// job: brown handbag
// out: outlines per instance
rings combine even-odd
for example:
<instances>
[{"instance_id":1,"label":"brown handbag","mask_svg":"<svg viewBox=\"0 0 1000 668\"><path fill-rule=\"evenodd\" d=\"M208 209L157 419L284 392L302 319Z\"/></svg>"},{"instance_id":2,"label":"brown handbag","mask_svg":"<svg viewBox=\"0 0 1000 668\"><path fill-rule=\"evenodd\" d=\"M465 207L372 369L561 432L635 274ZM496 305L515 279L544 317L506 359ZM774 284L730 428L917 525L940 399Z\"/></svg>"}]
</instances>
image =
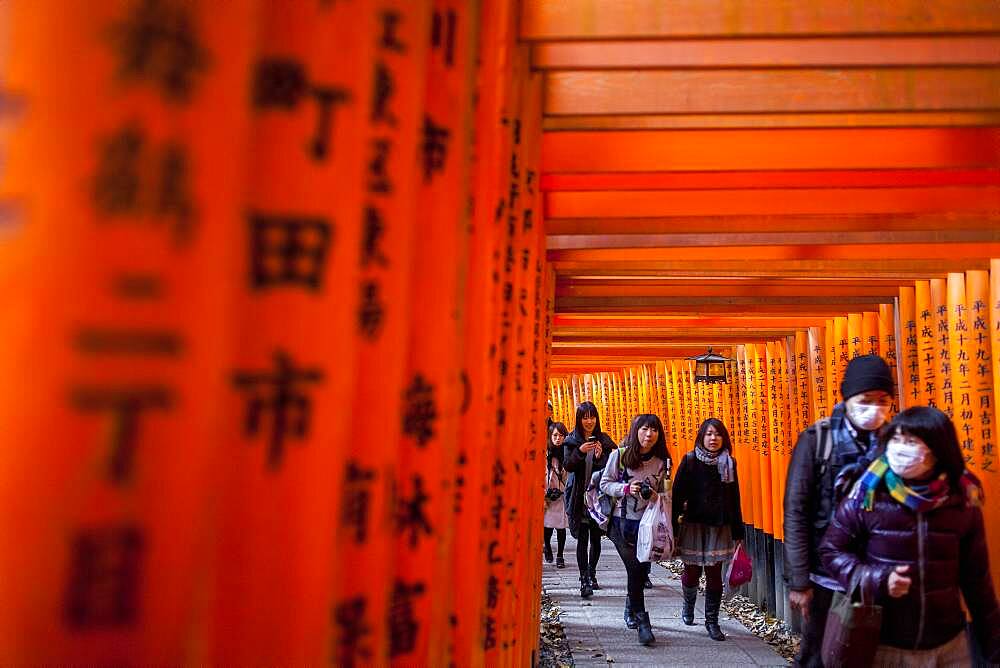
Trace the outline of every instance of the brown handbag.
<instances>
[{"instance_id":1,"label":"brown handbag","mask_svg":"<svg viewBox=\"0 0 1000 668\"><path fill-rule=\"evenodd\" d=\"M863 590L856 575L851 581L851 586L848 594L838 592L834 593L825 628L821 652L823 664L827 668L861 668L871 666L879 644L882 621L882 606L864 602Z\"/></svg>"}]
</instances>

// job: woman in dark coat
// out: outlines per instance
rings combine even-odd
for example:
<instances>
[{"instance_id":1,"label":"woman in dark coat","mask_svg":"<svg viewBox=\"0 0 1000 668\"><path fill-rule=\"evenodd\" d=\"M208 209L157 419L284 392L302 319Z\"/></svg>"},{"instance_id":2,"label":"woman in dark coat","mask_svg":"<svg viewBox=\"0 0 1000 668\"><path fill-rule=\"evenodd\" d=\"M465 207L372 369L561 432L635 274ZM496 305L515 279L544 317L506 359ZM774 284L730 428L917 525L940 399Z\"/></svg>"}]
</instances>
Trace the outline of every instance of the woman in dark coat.
<instances>
[{"instance_id":1,"label":"woman in dark coat","mask_svg":"<svg viewBox=\"0 0 1000 668\"><path fill-rule=\"evenodd\" d=\"M600 556L602 531L590 518L584 504L584 494L591 481L586 479L587 460L590 459L590 478L599 480L607 461L610 451L616 447L613 440L601 430L596 406L592 402L586 401L577 406L575 428L564 441L565 469L574 475L574 479L566 508L568 515L570 533L577 539L576 556L580 573L581 597L589 599L595 589L601 589L596 579L596 567Z\"/></svg>"},{"instance_id":2,"label":"woman in dark coat","mask_svg":"<svg viewBox=\"0 0 1000 668\"><path fill-rule=\"evenodd\" d=\"M685 564L682 579L683 608L682 619L686 625L694 625L694 610L700 577L703 569L706 577L705 606L705 623L707 632L713 640L722 641L726 638L718 624L718 616L723 592L722 565L732 555L736 545L744 539L745 530L742 517L739 484L728 431L720 419L710 418L699 427L694 449L682 458L674 479L672 502L676 541L676 555Z\"/></svg>"},{"instance_id":3,"label":"woman in dark coat","mask_svg":"<svg viewBox=\"0 0 1000 668\"><path fill-rule=\"evenodd\" d=\"M965 634L966 619L962 599L971 614L975 636L986 660L1000 661L1000 614L990 573L982 510L982 490L978 481L966 469L954 426L948 417L936 408L920 406L907 409L894 418L882 435L886 453L873 462L837 510L820 546L820 556L829 573L846 589L859 586L864 600L883 606L880 644L873 665L971 665Z\"/></svg>"}]
</instances>

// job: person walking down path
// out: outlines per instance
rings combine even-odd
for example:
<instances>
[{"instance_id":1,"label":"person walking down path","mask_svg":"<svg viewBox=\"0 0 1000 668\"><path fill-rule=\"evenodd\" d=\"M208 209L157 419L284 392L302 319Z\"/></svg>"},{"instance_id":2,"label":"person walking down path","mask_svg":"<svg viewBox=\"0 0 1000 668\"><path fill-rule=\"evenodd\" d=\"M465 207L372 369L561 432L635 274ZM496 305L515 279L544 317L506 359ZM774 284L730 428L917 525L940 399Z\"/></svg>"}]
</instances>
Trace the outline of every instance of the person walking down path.
<instances>
[{"instance_id":1,"label":"person walking down path","mask_svg":"<svg viewBox=\"0 0 1000 668\"><path fill-rule=\"evenodd\" d=\"M840 387L844 401L835 405L829 418L818 421L800 434L788 468L784 501L784 577L789 590L789 604L802 613L801 643L795 666L822 668L820 655L825 626L834 591L842 590L841 585L827 573L819 558L819 546L839 499L857 476L880 454L876 432L886 423L892 403L894 388L893 375L887 363L876 354L855 357L848 364Z\"/></svg>"},{"instance_id":2,"label":"person walking down path","mask_svg":"<svg viewBox=\"0 0 1000 668\"><path fill-rule=\"evenodd\" d=\"M944 413L933 407L915 406L898 414L881 436L886 453L873 462L837 510L819 548L826 571L846 589L861 588L862 599L883 606L880 639L873 666L972 666L966 634L966 617L962 601L971 614L973 634L985 660L995 666L1000 660L1000 611L991 578L982 510L983 493L979 481L967 470L954 426Z\"/></svg>"},{"instance_id":3,"label":"person walking down path","mask_svg":"<svg viewBox=\"0 0 1000 668\"><path fill-rule=\"evenodd\" d=\"M610 451L616 448L613 440L601 430L597 408L592 402L586 401L577 406L575 427L564 442L564 466L572 475L566 502L570 534L577 540L576 557L580 575L580 597L590 598L594 591L600 589L596 575L597 564L600 558L602 530L590 518L584 503L584 494L589 484L605 467Z\"/></svg>"},{"instance_id":4,"label":"person walking down path","mask_svg":"<svg viewBox=\"0 0 1000 668\"><path fill-rule=\"evenodd\" d=\"M560 422L554 422L549 429L550 436L547 450L545 508L543 521L544 527L544 536L543 553L547 562L552 563L553 557L551 546L551 538L554 530L557 537L557 554L554 562L557 568L565 568L564 553L568 523L564 497L568 475L563 466L563 442L568 433L566 426Z\"/></svg>"},{"instance_id":5,"label":"person walking down path","mask_svg":"<svg viewBox=\"0 0 1000 668\"><path fill-rule=\"evenodd\" d=\"M648 505L656 501L659 493L665 493L664 481L669 478L671 461L667 450L662 422L655 414L641 414L634 419L623 446L611 452L600 482L601 491L615 500L609 523L608 534L624 564L627 575L627 593L624 612L624 619L627 627L638 631L639 642L643 645L652 645L655 641L644 599L644 585L650 572L649 564L640 562L637 557L637 548L639 524Z\"/></svg>"},{"instance_id":6,"label":"person walking down path","mask_svg":"<svg viewBox=\"0 0 1000 668\"><path fill-rule=\"evenodd\" d=\"M677 543L676 556L684 562L682 621L688 625L694 625L694 609L697 597L699 580L703 571L706 577L705 606L705 626L710 638L717 641L727 640L718 623L723 592L722 569L724 563L733 553L737 544L743 543L745 531L742 515L736 462L732 455L730 436L724 424L719 419L711 418L704 421L698 431L694 450L684 454L674 478L672 506Z\"/></svg>"}]
</instances>

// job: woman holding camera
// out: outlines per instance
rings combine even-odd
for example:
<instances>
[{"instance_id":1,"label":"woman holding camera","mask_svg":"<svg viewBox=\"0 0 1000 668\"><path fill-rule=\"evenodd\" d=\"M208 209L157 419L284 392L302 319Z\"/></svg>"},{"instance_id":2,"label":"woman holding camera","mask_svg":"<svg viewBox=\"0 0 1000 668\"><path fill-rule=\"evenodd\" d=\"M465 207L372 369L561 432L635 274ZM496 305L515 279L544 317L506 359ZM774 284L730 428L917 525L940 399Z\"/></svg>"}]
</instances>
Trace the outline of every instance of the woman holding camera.
<instances>
[{"instance_id":1,"label":"woman holding camera","mask_svg":"<svg viewBox=\"0 0 1000 668\"><path fill-rule=\"evenodd\" d=\"M705 625L712 640L722 641L726 639L719 626L718 619L723 591L722 564L732 555L736 544L743 541L745 533L742 516L736 462L732 455L730 436L724 424L719 419L709 418L702 423L696 436L695 449L684 456L679 464L673 485L673 509L677 556L685 563L682 578L683 605L682 619L686 625L694 625L694 609L702 570L706 577L705 606Z\"/></svg>"},{"instance_id":2,"label":"woman holding camera","mask_svg":"<svg viewBox=\"0 0 1000 668\"><path fill-rule=\"evenodd\" d=\"M634 419L623 447L612 450L600 482L601 492L616 499L607 532L626 567L627 577L627 594L624 616L628 628L638 629L639 643L649 646L654 642L649 616L644 603L644 586L648 573L649 564L638 561L636 552L639 523L648 504L655 501L670 473L670 459L666 447L663 427L659 418L651 414L641 414Z\"/></svg>"},{"instance_id":3,"label":"woman holding camera","mask_svg":"<svg viewBox=\"0 0 1000 668\"><path fill-rule=\"evenodd\" d=\"M600 527L592 521L584 504L584 494L591 480L586 479L588 468L592 479L604 469L608 459L608 453L616 447L611 438L601 430L596 406L592 402L586 401L577 406L575 428L564 441L564 468L574 475L566 503L570 532L577 540L576 557L580 573L581 597L589 599L595 589L600 589L596 579L596 569L601 551L600 541L602 534Z\"/></svg>"},{"instance_id":4,"label":"woman holding camera","mask_svg":"<svg viewBox=\"0 0 1000 668\"><path fill-rule=\"evenodd\" d=\"M549 444L547 450L545 508L544 519L544 556L547 563L552 563L553 557L551 546L551 538L554 529L557 536L557 555L555 560L556 568L565 568L564 551L568 521L563 498L568 475L563 467L563 442L568 433L566 426L560 422L553 422L549 428Z\"/></svg>"}]
</instances>

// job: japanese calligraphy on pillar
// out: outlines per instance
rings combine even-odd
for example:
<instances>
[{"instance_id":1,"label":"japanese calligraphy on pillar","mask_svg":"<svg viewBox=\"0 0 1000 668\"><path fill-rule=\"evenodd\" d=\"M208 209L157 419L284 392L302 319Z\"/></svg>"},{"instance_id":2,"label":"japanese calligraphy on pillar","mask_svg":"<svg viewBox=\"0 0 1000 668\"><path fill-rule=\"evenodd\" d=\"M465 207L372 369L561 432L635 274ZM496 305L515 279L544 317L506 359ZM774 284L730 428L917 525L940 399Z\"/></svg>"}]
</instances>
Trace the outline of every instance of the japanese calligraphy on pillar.
<instances>
[{"instance_id":1,"label":"japanese calligraphy on pillar","mask_svg":"<svg viewBox=\"0 0 1000 668\"><path fill-rule=\"evenodd\" d=\"M966 272L966 285L969 327L970 380L971 390L969 408L972 413L972 434L975 451L973 457L974 466L980 476L992 478L998 471L995 458L995 406L993 357L994 350L991 344L990 274L985 271L974 270Z\"/></svg>"},{"instance_id":2,"label":"japanese calligraphy on pillar","mask_svg":"<svg viewBox=\"0 0 1000 668\"><path fill-rule=\"evenodd\" d=\"M930 286L929 281L916 281L914 293L915 301L914 308L917 326L917 340L919 371L919 379L922 399L928 406L938 406L939 389L938 378L938 348L935 331L936 323L932 304Z\"/></svg>"},{"instance_id":3,"label":"japanese calligraphy on pillar","mask_svg":"<svg viewBox=\"0 0 1000 668\"><path fill-rule=\"evenodd\" d=\"M358 433L380 433L388 445L373 449L362 439L349 439L343 462L336 573L352 573L370 563L389 563L399 519L404 522L404 531L418 539L431 523L420 511L421 493L402 497L403 485L396 486L397 444L404 429L420 443L434 437L438 410L434 387L423 377L404 379L405 347L398 344L407 337L411 256L417 178L414 170L420 138L429 6L426 2L381 1L372 9L372 31L365 36L372 54L366 90L358 93L367 102L360 167L362 202L357 214L361 233L355 252L359 276L354 325L357 336L359 372L352 401L353 429ZM407 581L384 577L376 581L344 577L331 610L333 660L341 666L384 664L390 650L389 627L402 621L383 622L402 611L419 591L410 596ZM464 490L456 479L456 496Z\"/></svg>"},{"instance_id":4,"label":"japanese calligraphy on pillar","mask_svg":"<svg viewBox=\"0 0 1000 668\"><path fill-rule=\"evenodd\" d=\"M21 445L4 459L3 488L10 496L1 515L8 542L1 577L5 584L0 664L183 664L190 630L203 621L190 604L205 574L198 565L208 525L199 513L219 481L212 433L219 426L227 316L219 306L231 299L233 256L223 249L232 244L239 220L242 165L225 157L245 151L249 114L240 104L249 83L250 3L238 0L215 11L170 0L124 0L116 3L40 2L0 9L16 57L5 61L16 73L16 93L4 89L0 114L17 113L17 141L3 147L4 196L18 192L18 207L0 206L0 233L34 265L3 263L4 287L17 286L19 293L5 304L5 355L1 363L4 378L31 378L30 391L11 385L0 409L5 436ZM221 108L229 108L228 125L219 127ZM24 531L27 508L33 529Z\"/></svg>"},{"instance_id":5,"label":"japanese calligraphy on pillar","mask_svg":"<svg viewBox=\"0 0 1000 668\"><path fill-rule=\"evenodd\" d=\"M818 327L809 327L808 332L809 376L812 388L813 414L815 420L828 416L829 410L827 402L828 392L828 382L826 358L825 333L824 328Z\"/></svg>"},{"instance_id":6,"label":"japanese calligraphy on pillar","mask_svg":"<svg viewBox=\"0 0 1000 668\"><path fill-rule=\"evenodd\" d=\"M816 419L819 412L813 398L821 394L819 387L810 383L810 346L811 330L798 330L795 335L794 348L796 372L798 387L799 403L797 409L800 413L799 422L799 431L806 428ZM825 388L823 388L822 396L825 396ZM797 437L797 433L790 436Z\"/></svg>"},{"instance_id":7,"label":"japanese calligraphy on pillar","mask_svg":"<svg viewBox=\"0 0 1000 668\"><path fill-rule=\"evenodd\" d=\"M372 636L372 603L365 595L338 596L335 572L335 538L342 536L352 543L373 540L365 508L356 505L357 497L370 500L384 493L381 466L328 444L350 442L355 391L355 370L360 341L370 335L356 326L361 284L362 208L369 91L372 68L374 12L352 4L286 3L268 0L259 7L260 30L248 90L253 126L243 232L233 239L245 254L229 280L239 280L244 288L235 303L236 322L229 396L231 485L222 505L219 587L215 593L214 662L326 662L334 652L348 665L382 655ZM390 253L380 238L370 261L387 265ZM349 618L356 620L357 639L345 640L342 623ZM273 545L296 546L288 552L275 552Z\"/></svg>"},{"instance_id":8,"label":"japanese calligraphy on pillar","mask_svg":"<svg viewBox=\"0 0 1000 668\"><path fill-rule=\"evenodd\" d=\"M975 372L974 347L975 341L972 334L971 311L966 301L965 273L949 273L947 280L948 327L950 336L950 349L952 366L953 418L966 465L972 468L978 468L976 457L976 427L974 421L977 416L972 403Z\"/></svg>"},{"instance_id":9,"label":"japanese calligraphy on pillar","mask_svg":"<svg viewBox=\"0 0 1000 668\"><path fill-rule=\"evenodd\" d=\"M852 313L847 315L847 338L848 342L847 353L849 360L866 353L864 346L863 314L859 313Z\"/></svg>"},{"instance_id":10,"label":"japanese calligraphy on pillar","mask_svg":"<svg viewBox=\"0 0 1000 668\"><path fill-rule=\"evenodd\" d=\"M448 663L453 639L449 622L453 606L448 589L430 586L451 576L456 472L462 460L458 444L464 389L464 360L459 343L464 332L465 287L462 281L468 249L469 207L469 169L471 150L473 46L474 19L466 6L451 2L432 2L430 17L419 22L428 32L423 55L426 69L424 102L417 122L416 227L419 232L412 237L411 288L415 294L435 295L434 299L410 300L409 348L405 384L409 391L402 397L404 438L395 487L405 491L397 498L396 551L407 567L399 573L409 590L421 592L409 609L412 632L403 641L394 633L392 615L387 619L391 661L398 666L418 662L436 665ZM522 374L527 352L502 346L507 394L523 391ZM505 306L505 333L509 340L514 334L511 312ZM409 502L421 500L421 514ZM512 254L504 259L510 265L518 261ZM516 297L512 285L508 298L513 302ZM422 427L433 416L433 428ZM419 380L421 394L413 394Z\"/></svg>"},{"instance_id":11,"label":"japanese calligraphy on pillar","mask_svg":"<svg viewBox=\"0 0 1000 668\"><path fill-rule=\"evenodd\" d=\"M945 279L930 279L930 295L935 347L937 354L937 366L936 371L938 382L937 401L936 405L950 417L954 417L953 410L954 399L950 334L949 315L947 300L947 285Z\"/></svg>"}]
</instances>

